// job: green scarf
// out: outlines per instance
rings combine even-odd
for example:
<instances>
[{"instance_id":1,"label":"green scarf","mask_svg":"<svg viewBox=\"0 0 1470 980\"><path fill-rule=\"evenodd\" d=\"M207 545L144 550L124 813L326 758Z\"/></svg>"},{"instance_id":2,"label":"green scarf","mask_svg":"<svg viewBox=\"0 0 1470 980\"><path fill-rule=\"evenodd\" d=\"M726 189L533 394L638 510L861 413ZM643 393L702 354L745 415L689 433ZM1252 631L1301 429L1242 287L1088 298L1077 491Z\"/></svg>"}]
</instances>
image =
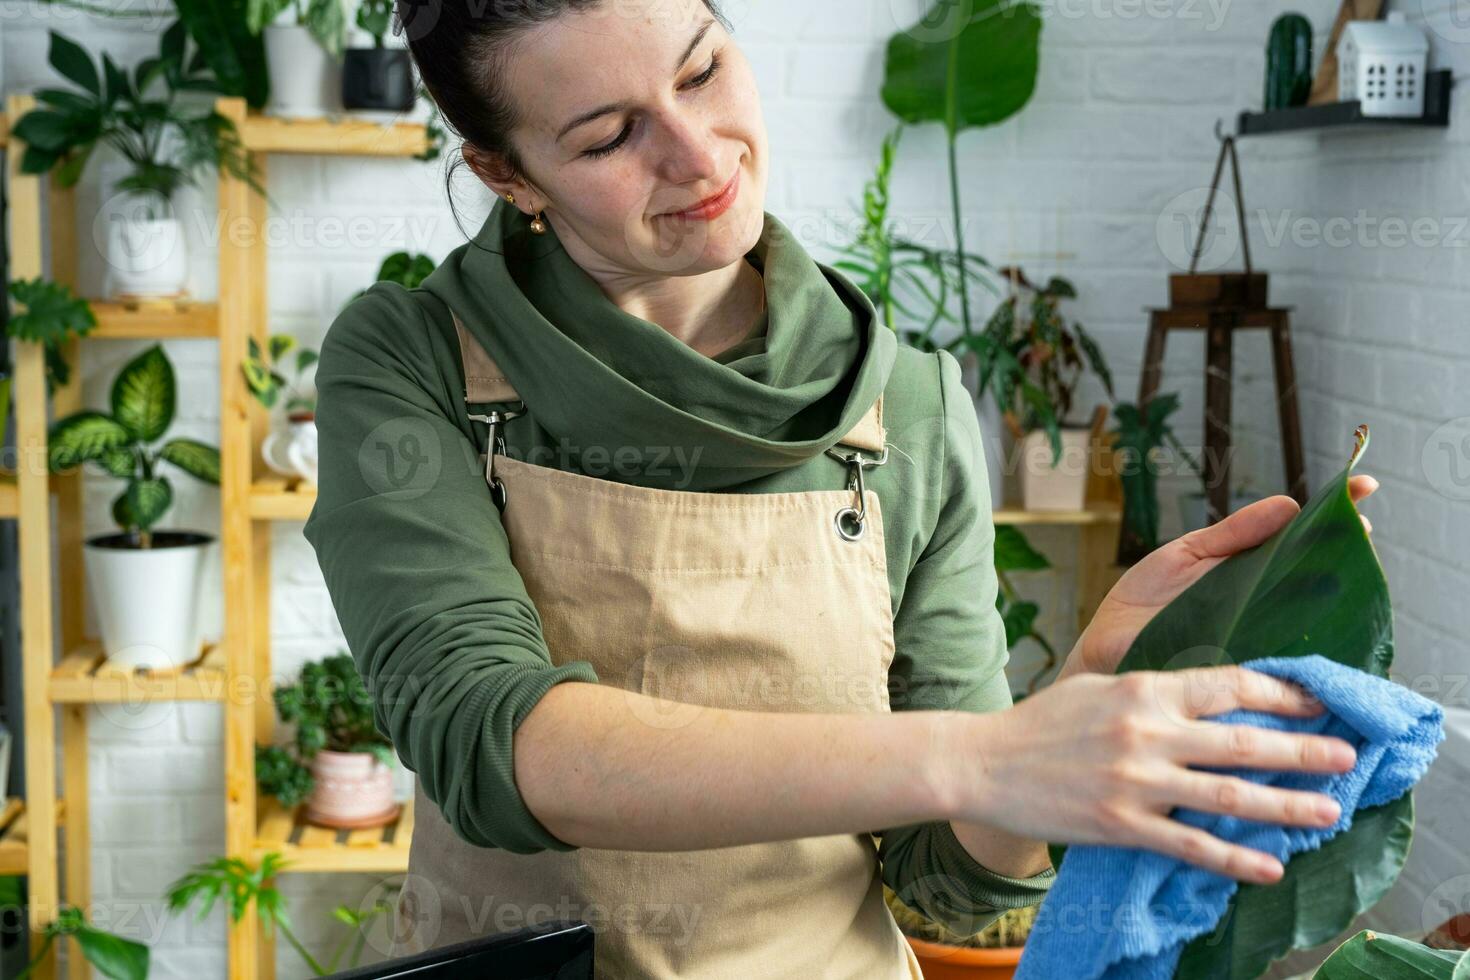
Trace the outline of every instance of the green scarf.
<instances>
[{"instance_id":1,"label":"green scarf","mask_svg":"<svg viewBox=\"0 0 1470 980\"><path fill-rule=\"evenodd\" d=\"M683 490L725 490L797 465L829 449L863 417L885 386L896 356L897 338L880 321L868 297L838 272L813 260L783 223L767 212L759 243L745 256L764 276L767 301L762 345L759 328L727 358L705 357L658 326L618 308L563 248L554 229L535 236L525 215L499 198L479 233L428 276L422 285L455 311L515 386L535 423L568 446L573 461L594 448L602 459L622 459L619 479L636 485ZM670 472L669 457L693 462L692 472Z\"/></svg>"}]
</instances>

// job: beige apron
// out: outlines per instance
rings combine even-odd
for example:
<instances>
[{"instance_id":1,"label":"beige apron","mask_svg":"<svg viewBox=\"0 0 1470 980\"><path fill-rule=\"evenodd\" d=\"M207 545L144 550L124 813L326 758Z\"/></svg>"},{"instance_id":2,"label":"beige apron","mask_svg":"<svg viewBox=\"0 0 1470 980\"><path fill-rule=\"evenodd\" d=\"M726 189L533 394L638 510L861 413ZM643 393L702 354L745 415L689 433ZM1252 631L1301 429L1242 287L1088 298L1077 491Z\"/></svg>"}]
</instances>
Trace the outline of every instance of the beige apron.
<instances>
[{"instance_id":1,"label":"beige apron","mask_svg":"<svg viewBox=\"0 0 1470 980\"><path fill-rule=\"evenodd\" d=\"M639 487L528 463L504 454L503 431L492 424L487 469L517 567L541 620L553 663L587 660L603 684L690 704L747 710L886 713L894 637L880 499L862 486L861 470L879 458L831 449L834 490L768 493L687 492ZM457 835L415 779L416 820L395 929L394 957L554 919L583 920L594 927L597 978L916 980L923 972L885 904L874 838L857 833L683 852L592 849L521 854L470 845ZM466 402L515 402L519 396L455 315L466 372ZM881 398L841 443L876 454L885 448ZM662 716L638 711L629 723L675 728L690 721L688 710Z\"/></svg>"}]
</instances>

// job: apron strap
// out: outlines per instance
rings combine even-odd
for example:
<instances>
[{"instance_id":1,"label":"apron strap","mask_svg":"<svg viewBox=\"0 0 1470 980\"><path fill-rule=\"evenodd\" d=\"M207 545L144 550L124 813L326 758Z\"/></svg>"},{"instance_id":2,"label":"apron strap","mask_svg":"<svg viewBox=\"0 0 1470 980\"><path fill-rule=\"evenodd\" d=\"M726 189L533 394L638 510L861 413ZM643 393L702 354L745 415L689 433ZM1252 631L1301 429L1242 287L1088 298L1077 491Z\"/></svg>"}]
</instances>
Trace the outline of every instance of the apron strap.
<instances>
[{"instance_id":1,"label":"apron strap","mask_svg":"<svg viewBox=\"0 0 1470 980\"><path fill-rule=\"evenodd\" d=\"M466 328L456 312L451 309L460 347L464 372L466 402L509 402L521 400L519 394L484 347ZM882 416L883 396L881 392L874 404L852 429L838 443L871 452L882 452L885 444L885 432Z\"/></svg>"}]
</instances>

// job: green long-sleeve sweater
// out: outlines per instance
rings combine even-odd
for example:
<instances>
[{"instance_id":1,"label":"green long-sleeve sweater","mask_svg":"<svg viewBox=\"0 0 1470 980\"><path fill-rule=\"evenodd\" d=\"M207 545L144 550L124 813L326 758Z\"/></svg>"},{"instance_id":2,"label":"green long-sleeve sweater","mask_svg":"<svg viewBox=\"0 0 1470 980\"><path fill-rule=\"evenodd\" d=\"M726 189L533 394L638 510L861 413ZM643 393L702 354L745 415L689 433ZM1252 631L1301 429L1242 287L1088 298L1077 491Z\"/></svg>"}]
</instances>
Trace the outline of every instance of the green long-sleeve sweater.
<instances>
[{"instance_id":1,"label":"green long-sleeve sweater","mask_svg":"<svg viewBox=\"0 0 1470 980\"><path fill-rule=\"evenodd\" d=\"M554 667L482 475L485 427L466 416L489 405L466 406L452 307L490 351L527 403L528 412L503 430L512 456L614 479L682 489L754 493L840 489L846 483L846 466L824 454L883 392L889 461L864 475L881 501L897 648L889 678L891 710L943 709L985 712L1009 707L1004 630L997 612L991 504L976 414L953 356L901 347L879 322L865 296L833 270L814 261L773 215L749 259L764 275L768 307L750 337L713 359L700 355L658 327L617 309L550 235L530 237L520 213L499 203L477 236L448 257L418 290L380 282L349 304L329 329L317 368L320 494L303 532L315 550L349 648L374 698L376 722L461 838L515 853L570 849L528 811L514 783L512 741L516 728L550 686L567 680L598 682L593 666L580 660ZM883 880L925 915L955 927L1041 900L1055 873L1020 880L992 873L965 852L946 820L879 830ZM588 448L659 446L635 472L594 468Z\"/></svg>"}]
</instances>

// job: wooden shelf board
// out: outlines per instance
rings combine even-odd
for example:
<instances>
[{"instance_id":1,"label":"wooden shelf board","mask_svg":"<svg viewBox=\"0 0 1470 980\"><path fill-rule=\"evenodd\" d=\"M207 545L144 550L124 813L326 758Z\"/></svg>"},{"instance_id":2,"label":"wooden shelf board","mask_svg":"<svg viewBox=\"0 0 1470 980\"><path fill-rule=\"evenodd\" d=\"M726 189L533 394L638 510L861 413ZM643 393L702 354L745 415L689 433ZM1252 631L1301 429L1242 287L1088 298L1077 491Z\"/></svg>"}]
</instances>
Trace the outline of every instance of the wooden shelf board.
<instances>
[{"instance_id":1,"label":"wooden shelf board","mask_svg":"<svg viewBox=\"0 0 1470 980\"><path fill-rule=\"evenodd\" d=\"M151 299L134 301L89 300L89 305L98 319L96 327L84 336L90 338L119 339L145 339L186 338L213 339L218 336L219 324L218 305L211 301Z\"/></svg>"},{"instance_id":2,"label":"wooden shelf board","mask_svg":"<svg viewBox=\"0 0 1470 980\"><path fill-rule=\"evenodd\" d=\"M1120 503L1109 501L1089 503L1083 511L1028 511L1018 506L1008 506L993 511L994 524L1029 525L1077 525L1107 523L1118 523L1122 520Z\"/></svg>"},{"instance_id":3,"label":"wooden shelf board","mask_svg":"<svg viewBox=\"0 0 1470 980\"><path fill-rule=\"evenodd\" d=\"M304 821L304 805L291 810L285 808L273 797L262 795L258 804L259 818L257 823L256 860L268 852L277 852L290 863L289 872L400 872L406 870L414 820L413 800L405 801L397 821L382 827L357 830L340 830L312 825Z\"/></svg>"},{"instance_id":4,"label":"wooden shelf board","mask_svg":"<svg viewBox=\"0 0 1470 980\"><path fill-rule=\"evenodd\" d=\"M252 485L249 510L253 520L306 521L316 501L316 487L296 481L288 481L282 478L262 478Z\"/></svg>"},{"instance_id":5,"label":"wooden shelf board","mask_svg":"<svg viewBox=\"0 0 1470 980\"><path fill-rule=\"evenodd\" d=\"M52 672L48 689L52 703L122 703L135 704L147 701L223 701L226 687L225 649L217 644L204 644L199 659L178 673L158 674L142 670L128 672L103 666L104 656L99 643L93 641L65 656Z\"/></svg>"},{"instance_id":6,"label":"wooden shelf board","mask_svg":"<svg viewBox=\"0 0 1470 980\"><path fill-rule=\"evenodd\" d=\"M11 797L6 799L3 807L0 811L0 875L25 875L29 873L28 849L28 817L23 798ZM64 819L64 800L56 800L56 811L58 824Z\"/></svg>"},{"instance_id":7,"label":"wooden shelf board","mask_svg":"<svg viewBox=\"0 0 1470 980\"><path fill-rule=\"evenodd\" d=\"M427 130L423 124L402 122L385 125L377 122L345 116L322 119L286 119L250 112L241 127L244 146L252 152L395 157L410 157L424 153L428 145Z\"/></svg>"}]
</instances>

